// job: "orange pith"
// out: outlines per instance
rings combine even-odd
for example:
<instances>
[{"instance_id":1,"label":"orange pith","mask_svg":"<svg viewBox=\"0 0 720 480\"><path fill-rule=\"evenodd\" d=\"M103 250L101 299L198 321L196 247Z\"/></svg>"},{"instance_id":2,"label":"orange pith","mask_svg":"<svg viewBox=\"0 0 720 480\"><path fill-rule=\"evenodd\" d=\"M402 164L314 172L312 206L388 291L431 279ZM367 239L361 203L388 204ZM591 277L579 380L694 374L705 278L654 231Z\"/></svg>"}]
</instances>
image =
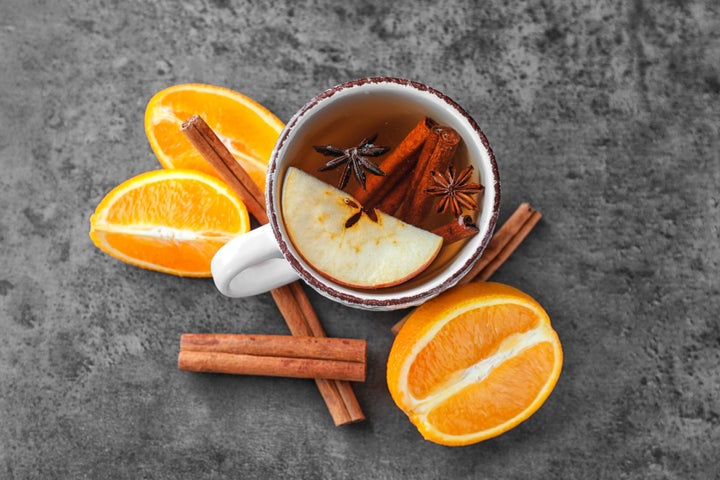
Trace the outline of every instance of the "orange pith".
<instances>
[{"instance_id":1,"label":"orange pith","mask_svg":"<svg viewBox=\"0 0 720 480\"><path fill-rule=\"evenodd\" d=\"M445 445L466 445L493 437L510 429L529 417L541 406L552 390L559 376L562 363L561 345L546 313L536 301L513 287L495 283L473 283L456 287L429 301L414 312L397 335L388 359L388 387L395 402L409 417L426 439Z\"/></svg>"},{"instance_id":2,"label":"orange pith","mask_svg":"<svg viewBox=\"0 0 720 480\"><path fill-rule=\"evenodd\" d=\"M185 137L181 130L182 123L195 114L200 115L218 136L259 187L264 190L266 169L270 156L284 124L267 109L249 97L229 89L217 86L200 84L180 84L165 89L155 94L148 103L145 114L145 130L150 144L162 166L166 168L180 168L197 170L213 175L217 174Z\"/></svg>"},{"instance_id":3,"label":"orange pith","mask_svg":"<svg viewBox=\"0 0 720 480\"><path fill-rule=\"evenodd\" d=\"M175 169L148 172L125 181L106 195L91 218L90 236L96 246L110 255L127 263L161 272L184 276L210 277L210 260L220 247L236 236L247 232L250 228L249 217L245 206L236 194L217 178L192 170Z\"/></svg>"}]
</instances>

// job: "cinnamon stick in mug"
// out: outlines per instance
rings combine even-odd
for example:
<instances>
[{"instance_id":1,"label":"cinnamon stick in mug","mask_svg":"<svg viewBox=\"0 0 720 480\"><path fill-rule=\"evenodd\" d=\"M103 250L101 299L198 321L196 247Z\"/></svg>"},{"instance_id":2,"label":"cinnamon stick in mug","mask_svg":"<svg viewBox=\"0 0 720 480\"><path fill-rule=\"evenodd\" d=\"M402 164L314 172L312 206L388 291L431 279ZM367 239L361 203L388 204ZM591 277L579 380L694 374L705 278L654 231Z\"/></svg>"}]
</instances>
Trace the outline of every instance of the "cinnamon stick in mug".
<instances>
[{"instance_id":1,"label":"cinnamon stick in mug","mask_svg":"<svg viewBox=\"0 0 720 480\"><path fill-rule=\"evenodd\" d=\"M478 233L479 230L477 226L469 215L462 215L457 218L433 230L431 232L442 237L443 237L443 244L448 245L472 236Z\"/></svg>"},{"instance_id":2,"label":"cinnamon stick in mug","mask_svg":"<svg viewBox=\"0 0 720 480\"><path fill-rule=\"evenodd\" d=\"M452 128L444 126L433 128L433 135L427 140L419 159L411 186L413 197L409 197L401 213L400 218L407 223L418 226L428 213L432 206L433 198L426 190L432 186L432 172L444 172L448 168L461 139L460 135Z\"/></svg>"},{"instance_id":3,"label":"cinnamon stick in mug","mask_svg":"<svg viewBox=\"0 0 720 480\"><path fill-rule=\"evenodd\" d=\"M360 186L352 192L352 196L356 199L367 209L373 208L387 195L393 190L397 183L401 181L411 171L417 160L416 154L423 145L430 134L433 128L437 126L436 122L430 118L424 117L388 155L382 162L380 166L386 176L369 176L366 180L366 185L364 189Z\"/></svg>"}]
</instances>

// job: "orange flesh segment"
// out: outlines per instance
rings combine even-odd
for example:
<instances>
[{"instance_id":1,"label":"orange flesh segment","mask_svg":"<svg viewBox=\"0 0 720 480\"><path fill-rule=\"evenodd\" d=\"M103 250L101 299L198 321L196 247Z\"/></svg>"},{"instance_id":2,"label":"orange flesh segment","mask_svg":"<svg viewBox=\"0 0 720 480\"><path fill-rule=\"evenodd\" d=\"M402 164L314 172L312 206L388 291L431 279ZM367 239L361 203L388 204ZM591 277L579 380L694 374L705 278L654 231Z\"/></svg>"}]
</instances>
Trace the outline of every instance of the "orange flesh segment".
<instances>
[{"instance_id":1,"label":"orange flesh segment","mask_svg":"<svg viewBox=\"0 0 720 480\"><path fill-rule=\"evenodd\" d=\"M526 306L504 303L465 312L450 320L418 354L409 371L408 384L411 394L417 399L423 399L449 383L466 369L492 355L503 341L514 334L526 332L537 326L539 317Z\"/></svg>"},{"instance_id":2,"label":"orange flesh segment","mask_svg":"<svg viewBox=\"0 0 720 480\"><path fill-rule=\"evenodd\" d=\"M192 231L196 233L217 231L223 232L240 230L243 221L236 207L226 197L217 195L217 191L209 186L198 182L176 181L165 181L147 184L139 188L128 191L115 201L104 220L105 224L122 225L132 225L136 228L143 225L154 227L161 225L174 226L179 229ZM206 236L212 236L211 232Z\"/></svg>"},{"instance_id":3,"label":"orange flesh segment","mask_svg":"<svg viewBox=\"0 0 720 480\"><path fill-rule=\"evenodd\" d=\"M163 103L171 107L175 115L174 119L168 118L154 125L160 129L157 135L161 138L171 138L177 135L178 125L198 113L197 106L202 104L203 108L202 116L207 123L216 126L215 131L220 137L233 138L238 132L242 132L243 137L256 139L269 137L277 138L277 131L265 123L254 121L249 122L242 116L234 115L231 109L224 108L223 97L219 96L214 102L209 104L207 94L199 94L184 90L181 94L173 93L168 94ZM273 143L257 144L251 146L244 142L232 141L230 147L237 152L257 158L269 158L272 151ZM186 152L186 148L182 141L164 145L168 153L174 154ZM194 151L193 147L188 143L187 151Z\"/></svg>"},{"instance_id":4,"label":"orange flesh segment","mask_svg":"<svg viewBox=\"0 0 720 480\"><path fill-rule=\"evenodd\" d=\"M492 370L490 374L481 382L472 384L433 408L428 415L427 421L440 431L452 435L463 435L492 429L519 416L534 403L553 371L555 360L553 345L549 342L541 342L510 358Z\"/></svg>"},{"instance_id":5,"label":"orange flesh segment","mask_svg":"<svg viewBox=\"0 0 720 480\"><path fill-rule=\"evenodd\" d=\"M161 241L156 238L146 238L119 233L101 233L108 245L131 258L141 259L147 263L171 269L177 268L178 259L182 259L184 272L203 272L208 270L208 261L230 238L216 241L178 242L170 240Z\"/></svg>"},{"instance_id":6,"label":"orange flesh segment","mask_svg":"<svg viewBox=\"0 0 720 480\"><path fill-rule=\"evenodd\" d=\"M253 100L237 92L217 86L197 84L185 84L167 88L159 93L149 102L146 114L146 131L152 147L163 167L197 170L214 176L218 175L190 143L181 131L181 124L194 115L200 115L213 130L258 186L264 190L267 163L284 124L269 111Z\"/></svg>"}]
</instances>

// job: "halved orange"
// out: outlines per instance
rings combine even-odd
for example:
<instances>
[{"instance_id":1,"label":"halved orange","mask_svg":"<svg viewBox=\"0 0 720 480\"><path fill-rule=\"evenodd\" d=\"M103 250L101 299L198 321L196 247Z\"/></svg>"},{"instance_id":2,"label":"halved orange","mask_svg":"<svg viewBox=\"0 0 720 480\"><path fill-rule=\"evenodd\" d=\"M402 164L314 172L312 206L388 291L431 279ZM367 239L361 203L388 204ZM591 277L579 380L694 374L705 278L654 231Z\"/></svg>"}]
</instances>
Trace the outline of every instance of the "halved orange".
<instances>
[{"instance_id":1,"label":"halved orange","mask_svg":"<svg viewBox=\"0 0 720 480\"><path fill-rule=\"evenodd\" d=\"M514 427L529 417L542 405L553 389L558 379L562 364L561 344L545 310L530 296L513 287L497 283L475 282L451 289L425 303L412 313L397 335L388 358L387 381L392 398L426 439L444 445L466 445L494 437Z\"/></svg>"},{"instance_id":2,"label":"halved orange","mask_svg":"<svg viewBox=\"0 0 720 480\"><path fill-rule=\"evenodd\" d=\"M179 169L146 172L124 182L109 192L99 204L90 220L90 237L98 248L121 261L148 269L181 276L209 277L211 259L220 247L236 236L250 231L250 222L246 207L237 195L224 183L215 177L196 171Z\"/></svg>"},{"instance_id":3,"label":"halved orange","mask_svg":"<svg viewBox=\"0 0 720 480\"><path fill-rule=\"evenodd\" d=\"M217 174L185 137L181 130L182 123L196 114L203 118L260 188L264 191L266 169L270 156L284 124L266 108L254 100L238 92L218 86L201 84L179 84L162 90L153 96L146 107L145 118L145 130L152 149L163 167L193 169L213 175Z\"/></svg>"}]
</instances>

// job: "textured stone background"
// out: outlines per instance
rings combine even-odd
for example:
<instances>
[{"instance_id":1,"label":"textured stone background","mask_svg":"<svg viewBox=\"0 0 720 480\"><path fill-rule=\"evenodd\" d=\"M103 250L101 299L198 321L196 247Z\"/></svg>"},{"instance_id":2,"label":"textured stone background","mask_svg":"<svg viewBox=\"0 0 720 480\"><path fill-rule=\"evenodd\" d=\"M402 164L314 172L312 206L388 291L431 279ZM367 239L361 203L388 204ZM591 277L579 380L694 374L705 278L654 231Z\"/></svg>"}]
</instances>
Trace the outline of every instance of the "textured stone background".
<instances>
[{"instance_id":1,"label":"textured stone background","mask_svg":"<svg viewBox=\"0 0 720 480\"><path fill-rule=\"evenodd\" d=\"M508 478L717 479L720 449L720 5L715 1L419 1L129 1L80 0L68 2L2 0L0 6L0 277L0 477L4 479L53 478ZM392 340L389 328L404 312L372 314L339 306L310 293L329 334L369 340L369 376L355 388L368 419L361 424L335 428L312 381L188 374L175 369L179 337L182 332L287 332L269 295L234 301L219 296L211 281L175 278L124 265L95 249L87 237L89 216L105 193L130 176L159 167L142 131L145 104L156 91L176 83L205 82L234 88L258 100L285 121L311 96L341 81L372 75L406 76L440 89L466 107L484 129L498 158L503 186L503 220L521 201L528 201L544 213L542 224L494 278L529 292L546 307L565 347L565 368L555 391L534 417L496 439L469 447L447 448L425 442L390 399L384 380L384 365Z\"/></svg>"}]
</instances>

